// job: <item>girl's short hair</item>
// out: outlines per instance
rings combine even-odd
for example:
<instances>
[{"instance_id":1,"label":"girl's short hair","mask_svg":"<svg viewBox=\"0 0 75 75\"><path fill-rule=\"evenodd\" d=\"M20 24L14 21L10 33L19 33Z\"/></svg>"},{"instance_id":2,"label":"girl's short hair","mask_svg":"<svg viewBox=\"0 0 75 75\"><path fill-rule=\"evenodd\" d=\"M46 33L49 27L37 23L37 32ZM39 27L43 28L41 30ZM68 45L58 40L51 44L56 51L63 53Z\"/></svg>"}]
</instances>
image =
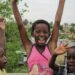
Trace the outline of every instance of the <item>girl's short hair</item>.
<instances>
[{"instance_id":1,"label":"girl's short hair","mask_svg":"<svg viewBox=\"0 0 75 75\"><path fill-rule=\"evenodd\" d=\"M50 25L47 21L40 19L42 20L36 20L32 25L32 29L31 33L32 35L37 24L42 24L40 23L45 24L48 26L48 30L50 33Z\"/></svg>"}]
</instances>

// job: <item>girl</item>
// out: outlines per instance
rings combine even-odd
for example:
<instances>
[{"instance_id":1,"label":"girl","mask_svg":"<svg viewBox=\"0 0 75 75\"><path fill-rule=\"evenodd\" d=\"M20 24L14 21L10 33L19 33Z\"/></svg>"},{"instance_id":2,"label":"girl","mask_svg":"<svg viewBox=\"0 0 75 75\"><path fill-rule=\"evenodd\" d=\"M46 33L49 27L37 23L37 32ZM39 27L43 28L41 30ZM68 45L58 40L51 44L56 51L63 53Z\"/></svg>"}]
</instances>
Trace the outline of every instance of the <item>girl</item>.
<instances>
[{"instance_id":1,"label":"girl","mask_svg":"<svg viewBox=\"0 0 75 75\"><path fill-rule=\"evenodd\" d=\"M57 44L59 31L59 27L63 11L65 0L59 0L59 4L55 19L54 25L53 29L52 36L51 36L49 23L47 21L43 20L38 20L33 23L32 28L32 36L33 36L35 40L35 44L33 45L31 41L29 39L27 35L26 30L23 23L19 12L17 6L17 0L13 0L12 3L13 12L17 23L20 34L21 39L26 52L27 52L28 61L27 59L27 61L30 73L28 74L33 75L52 75L52 71L48 66L48 62L51 57L52 50L54 50ZM49 40L47 44L46 43L49 37L51 37Z\"/></svg>"}]
</instances>

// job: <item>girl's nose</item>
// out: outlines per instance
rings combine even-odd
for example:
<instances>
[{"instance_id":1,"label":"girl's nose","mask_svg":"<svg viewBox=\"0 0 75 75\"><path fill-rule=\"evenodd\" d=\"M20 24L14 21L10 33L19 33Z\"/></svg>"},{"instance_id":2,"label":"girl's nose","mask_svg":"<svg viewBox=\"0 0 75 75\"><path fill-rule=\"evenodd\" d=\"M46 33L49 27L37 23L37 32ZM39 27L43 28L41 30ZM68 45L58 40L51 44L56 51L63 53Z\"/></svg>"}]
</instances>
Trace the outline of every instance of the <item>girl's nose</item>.
<instances>
[{"instance_id":1,"label":"girl's nose","mask_svg":"<svg viewBox=\"0 0 75 75\"><path fill-rule=\"evenodd\" d=\"M40 36L44 36L44 33L42 32L41 31Z\"/></svg>"}]
</instances>

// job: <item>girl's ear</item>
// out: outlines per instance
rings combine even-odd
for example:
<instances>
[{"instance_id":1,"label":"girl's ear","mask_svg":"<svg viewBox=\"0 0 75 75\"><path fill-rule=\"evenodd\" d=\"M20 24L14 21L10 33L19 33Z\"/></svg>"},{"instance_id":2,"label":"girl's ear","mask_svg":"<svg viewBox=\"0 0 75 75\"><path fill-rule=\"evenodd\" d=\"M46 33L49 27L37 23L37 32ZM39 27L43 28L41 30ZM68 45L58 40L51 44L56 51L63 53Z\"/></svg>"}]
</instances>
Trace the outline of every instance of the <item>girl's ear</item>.
<instances>
[{"instance_id":1,"label":"girl's ear","mask_svg":"<svg viewBox=\"0 0 75 75\"><path fill-rule=\"evenodd\" d=\"M32 37L34 37L34 34L32 34Z\"/></svg>"},{"instance_id":2,"label":"girl's ear","mask_svg":"<svg viewBox=\"0 0 75 75\"><path fill-rule=\"evenodd\" d=\"M32 32L32 37L35 37L35 31Z\"/></svg>"}]
</instances>

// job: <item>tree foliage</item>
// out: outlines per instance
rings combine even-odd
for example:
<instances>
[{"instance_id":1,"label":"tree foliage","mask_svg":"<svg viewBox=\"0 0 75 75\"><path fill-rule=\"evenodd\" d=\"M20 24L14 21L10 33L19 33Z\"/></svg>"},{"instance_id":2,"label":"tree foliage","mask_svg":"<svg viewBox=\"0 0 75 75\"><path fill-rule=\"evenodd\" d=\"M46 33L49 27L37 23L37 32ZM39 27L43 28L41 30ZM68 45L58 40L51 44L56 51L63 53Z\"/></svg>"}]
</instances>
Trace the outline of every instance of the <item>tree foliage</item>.
<instances>
[{"instance_id":1,"label":"tree foliage","mask_svg":"<svg viewBox=\"0 0 75 75\"><path fill-rule=\"evenodd\" d=\"M9 21L13 19L12 16L13 15L11 3L12 0L0 0L0 16L4 17L7 21ZM24 12L27 12L27 9L22 9L21 14L23 15ZM18 4L20 4L22 0L18 0ZM27 8L28 8L27 4L26 2L24 6Z\"/></svg>"},{"instance_id":2,"label":"tree foliage","mask_svg":"<svg viewBox=\"0 0 75 75\"><path fill-rule=\"evenodd\" d=\"M6 53L8 62L7 65L7 72L24 72L28 70L26 69L20 68L19 66L20 54L17 54L16 51L23 51L22 43L21 42L18 29L16 23L11 22L11 23L8 22L6 26L6 39L7 37L6 42Z\"/></svg>"},{"instance_id":3,"label":"tree foliage","mask_svg":"<svg viewBox=\"0 0 75 75\"><path fill-rule=\"evenodd\" d=\"M11 16L13 15L11 3L12 0L0 0L0 17L3 17L6 21L6 31L5 29L6 33L5 31L6 39L6 49L7 63L7 72L25 72L28 70L19 67L18 65L20 58L20 54L16 54L16 51L23 51L23 49L19 34L18 29L13 17ZM21 12L22 14L27 11L25 10L24 12L23 8ZM18 0L18 4L21 3L22 0ZM26 8L27 6L27 4L25 3ZM26 65L25 66L26 68Z\"/></svg>"},{"instance_id":4,"label":"tree foliage","mask_svg":"<svg viewBox=\"0 0 75 75\"><path fill-rule=\"evenodd\" d=\"M70 31L71 33L75 33L75 24L73 22L71 25Z\"/></svg>"},{"instance_id":5,"label":"tree foliage","mask_svg":"<svg viewBox=\"0 0 75 75\"><path fill-rule=\"evenodd\" d=\"M10 1L6 0L1 0L0 3L0 16L4 17L5 18L10 18L12 12L11 11Z\"/></svg>"}]
</instances>

